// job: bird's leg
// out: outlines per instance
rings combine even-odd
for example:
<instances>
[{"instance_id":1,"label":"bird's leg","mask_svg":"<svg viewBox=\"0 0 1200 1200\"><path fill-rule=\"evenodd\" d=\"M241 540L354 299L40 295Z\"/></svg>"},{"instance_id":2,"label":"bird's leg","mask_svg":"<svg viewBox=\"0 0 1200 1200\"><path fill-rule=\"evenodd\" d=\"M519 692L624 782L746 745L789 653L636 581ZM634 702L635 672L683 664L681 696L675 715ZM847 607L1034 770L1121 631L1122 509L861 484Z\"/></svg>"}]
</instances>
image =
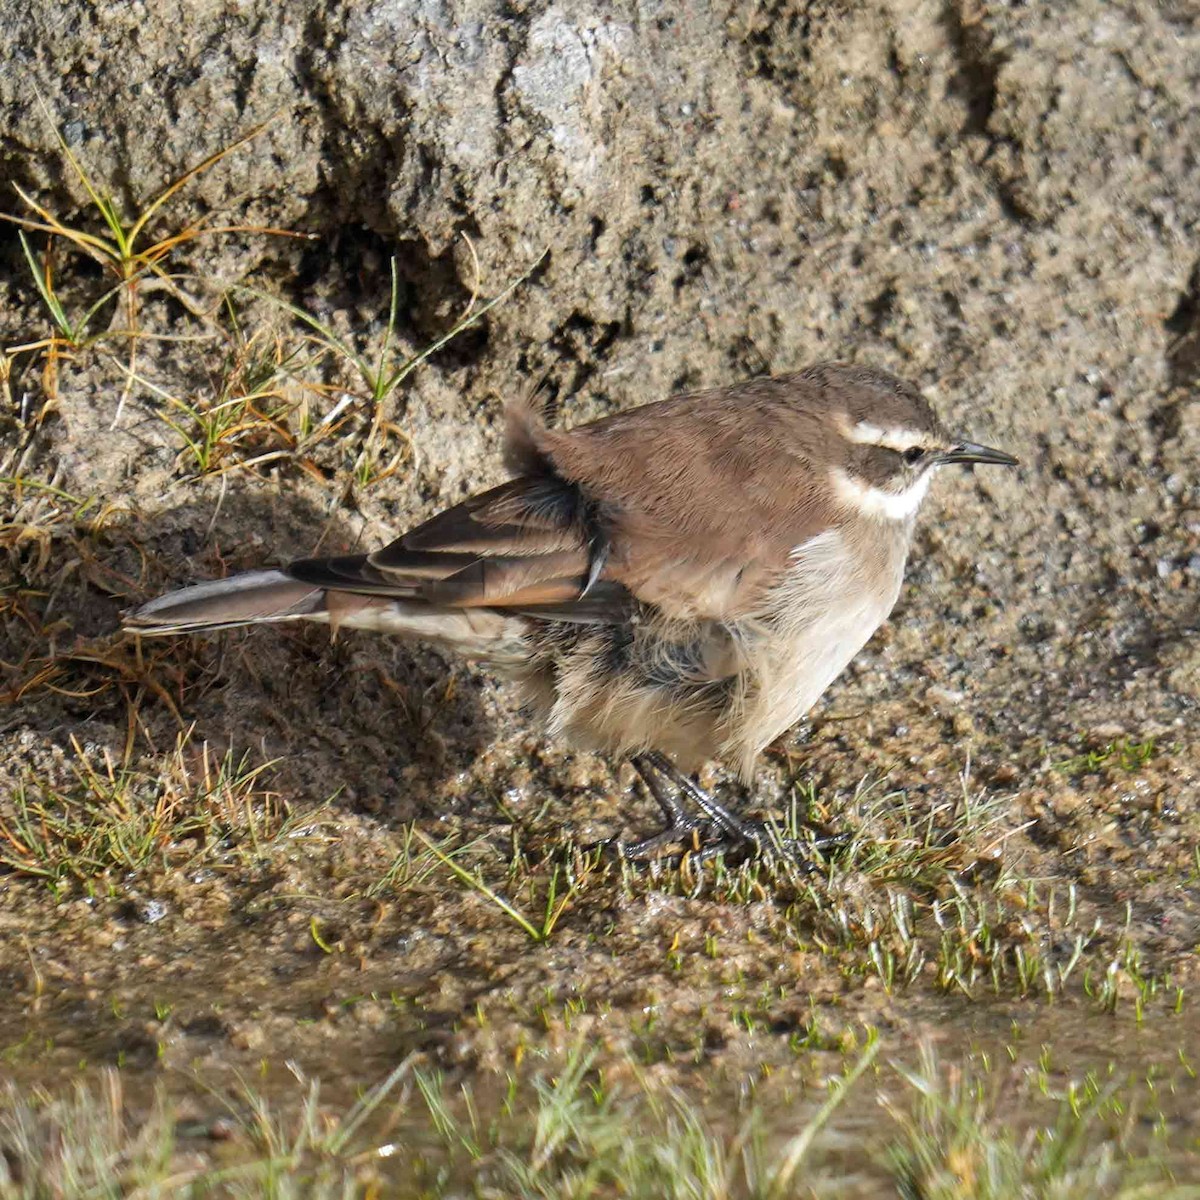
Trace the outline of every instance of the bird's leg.
<instances>
[{"instance_id":1,"label":"bird's leg","mask_svg":"<svg viewBox=\"0 0 1200 1200\"><path fill-rule=\"evenodd\" d=\"M748 844L757 852L763 847L760 837L751 827L732 815L660 753L650 752L632 757L632 763L661 809L668 824L661 833L622 849L626 859L642 859L665 846L677 845L703 856L715 851L718 847L701 845L703 834L717 834L721 840ZM690 815L680 801L676 792L694 802L703 815Z\"/></svg>"},{"instance_id":2,"label":"bird's leg","mask_svg":"<svg viewBox=\"0 0 1200 1200\"><path fill-rule=\"evenodd\" d=\"M695 819L690 817L678 799L664 786L657 773L657 765L650 754L636 755L630 760L662 811L668 823L668 827L688 831L695 823Z\"/></svg>"},{"instance_id":3,"label":"bird's leg","mask_svg":"<svg viewBox=\"0 0 1200 1200\"><path fill-rule=\"evenodd\" d=\"M662 811L667 824L660 833L622 848L624 858L633 860L645 858L665 846L677 845L699 847L700 834L711 824L707 819L689 815L671 789L665 785L649 755L644 754L632 757L631 762Z\"/></svg>"},{"instance_id":4,"label":"bird's leg","mask_svg":"<svg viewBox=\"0 0 1200 1200\"><path fill-rule=\"evenodd\" d=\"M670 778L682 792L690 798L712 819L712 823L733 838L745 841L760 849L767 841L767 827L760 821L746 821L736 817L718 803L692 779L682 773L664 756L656 751L650 753L656 767ZM813 832L813 837L802 842L793 838L785 839L785 845L795 849L822 850L843 847L849 840L849 834L831 832L827 826L810 818L798 817L797 824Z\"/></svg>"},{"instance_id":5,"label":"bird's leg","mask_svg":"<svg viewBox=\"0 0 1200 1200\"><path fill-rule=\"evenodd\" d=\"M644 756L649 765L673 784L682 795L686 796L702 810L711 824L732 839L747 842L756 848L761 848L762 839L753 827L735 816L722 806L692 779L683 773L662 753L653 750Z\"/></svg>"}]
</instances>

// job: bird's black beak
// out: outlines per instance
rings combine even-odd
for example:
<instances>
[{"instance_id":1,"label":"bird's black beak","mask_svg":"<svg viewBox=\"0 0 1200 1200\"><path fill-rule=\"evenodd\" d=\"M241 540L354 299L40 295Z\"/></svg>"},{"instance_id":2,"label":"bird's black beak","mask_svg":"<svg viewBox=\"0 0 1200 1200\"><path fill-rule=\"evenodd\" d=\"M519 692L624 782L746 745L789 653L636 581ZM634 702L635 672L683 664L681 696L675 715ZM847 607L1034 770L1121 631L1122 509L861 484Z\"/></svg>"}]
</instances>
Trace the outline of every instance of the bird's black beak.
<instances>
[{"instance_id":1,"label":"bird's black beak","mask_svg":"<svg viewBox=\"0 0 1200 1200\"><path fill-rule=\"evenodd\" d=\"M979 444L964 441L958 443L938 456L941 464L983 464L1009 466L1018 466L1018 459L1005 452Z\"/></svg>"}]
</instances>

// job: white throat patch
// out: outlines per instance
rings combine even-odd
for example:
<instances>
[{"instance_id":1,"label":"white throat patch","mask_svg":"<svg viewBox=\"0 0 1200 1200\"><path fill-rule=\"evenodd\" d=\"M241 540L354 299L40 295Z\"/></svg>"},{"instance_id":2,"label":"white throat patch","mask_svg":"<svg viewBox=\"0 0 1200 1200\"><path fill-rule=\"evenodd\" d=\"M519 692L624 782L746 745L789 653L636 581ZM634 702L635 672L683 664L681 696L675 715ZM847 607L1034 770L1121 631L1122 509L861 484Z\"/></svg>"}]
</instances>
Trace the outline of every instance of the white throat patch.
<instances>
[{"instance_id":1,"label":"white throat patch","mask_svg":"<svg viewBox=\"0 0 1200 1200\"><path fill-rule=\"evenodd\" d=\"M927 493L933 471L928 469L904 491L897 493L878 488L852 475L842 467L831 468L830 477L835 494L840 502L864 515L899 522L909 520L915 515Z\"/></svg>"}]
</instances>

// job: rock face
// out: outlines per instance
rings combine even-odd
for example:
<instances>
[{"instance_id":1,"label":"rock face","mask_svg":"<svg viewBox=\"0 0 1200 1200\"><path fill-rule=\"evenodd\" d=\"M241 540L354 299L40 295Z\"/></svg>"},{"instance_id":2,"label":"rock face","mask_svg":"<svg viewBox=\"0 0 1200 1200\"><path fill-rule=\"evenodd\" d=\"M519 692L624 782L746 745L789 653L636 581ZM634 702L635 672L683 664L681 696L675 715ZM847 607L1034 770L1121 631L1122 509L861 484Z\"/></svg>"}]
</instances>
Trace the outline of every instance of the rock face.
<instances>
[{"instance_id":1,"label":"rock face","mask_svg":"<svg viewBox=\"0 0 1200 1200\"><path fill-rule=\"evenodd\" d=\"M54 130L128 211L259 121L272 121L264 135L196 179L185 195L195 211L318 234L308 273L336 274L340 242L367 228L412 284L415 327L435 327L470 287L470 261L457 234L470 234L488 283L510 277L548 248L537 283L496 315L468 373L434 368L423 381L436 491L476 481L491 429L460 432L465 388L473 407L544 376L575 419L670 392L833 356L876 361L927 385L947 419L1022 454L1024 473L955 488L923 537L937 552L918 572L910 630L947 615L950 581L1003 611L956 622L955 651L964 660L1000 642L1017 674L1069 676L1031 719L1095 691L1098 679L1154 667L1156 644L1188 638L1197 582L1196 391L1200 359L1200 270L1194 230L1200 209L1200 36L1182 5L1126 6L1091 1L1026 7L896 0L889 4L512 4L481 0L347 4L0 4L9 50L0 93L6 124L0 175L33 190L59 212L85 199L56 145ZM296 266L270 239L197 251L205 272L227 283L260 268Z\"/></svg>"}]
</instances>

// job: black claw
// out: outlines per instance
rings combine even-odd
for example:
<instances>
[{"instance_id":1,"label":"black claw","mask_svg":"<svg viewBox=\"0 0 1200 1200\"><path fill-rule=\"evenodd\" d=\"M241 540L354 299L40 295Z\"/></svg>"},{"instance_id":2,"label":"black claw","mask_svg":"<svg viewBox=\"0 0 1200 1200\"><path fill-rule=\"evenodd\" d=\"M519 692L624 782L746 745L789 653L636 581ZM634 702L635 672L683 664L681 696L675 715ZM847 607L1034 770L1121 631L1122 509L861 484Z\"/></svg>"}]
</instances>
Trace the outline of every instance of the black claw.
<instances>
[{"instance_id":1,"label":"black claw","mask_svg":"<svg viewBox=\"0 0 1200 1200\"><path fill-rule=\"evenodd\" d=\"M633 757L632 763L662 811L667 823L666 833L676 829L689 830L694 820L686 811L680 802L662 782L658 775L658 764L654 760L655 756L648 754Z\"/></svg>"},{"instance_id":2,"label":"black claw","mask_svg":"<svg viewBox=\"0 0 1200 1200\"><path fill-rule=\"evenodd\" d=\"M632 844L618 844L619 855L627 861L641 861L673 855L688 855L700 853L705 844L704 832L708 827L705 821L688 821L680 825L673 825L654 835Z\"/></svg>"},{"instance_id":3,"label":"black claw","mask_svg":"<svg viewBox=\"0 0 1200 1200\"><path fill-rule=\"evenodd\" d=\"M669 808L660 795L663 790L653 776L658 775L668 780L680 793L688 798L704 813L710 824L718 829L730 840L746 842L757 848L761 848L762 842L758 832L724 808L693 780L681 772L662 753L651 751L634 759L635 766L674 825L678 825L685 812L677 800L672 800Z\"/></svg>"}]
</instances>

